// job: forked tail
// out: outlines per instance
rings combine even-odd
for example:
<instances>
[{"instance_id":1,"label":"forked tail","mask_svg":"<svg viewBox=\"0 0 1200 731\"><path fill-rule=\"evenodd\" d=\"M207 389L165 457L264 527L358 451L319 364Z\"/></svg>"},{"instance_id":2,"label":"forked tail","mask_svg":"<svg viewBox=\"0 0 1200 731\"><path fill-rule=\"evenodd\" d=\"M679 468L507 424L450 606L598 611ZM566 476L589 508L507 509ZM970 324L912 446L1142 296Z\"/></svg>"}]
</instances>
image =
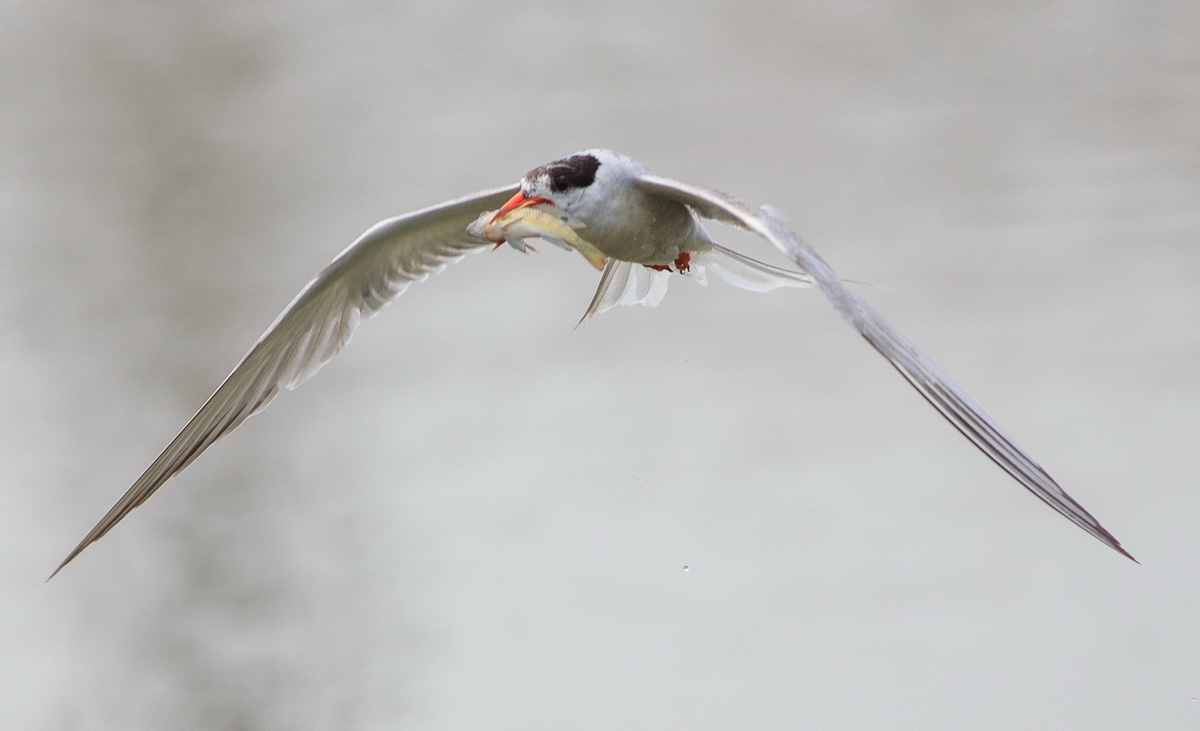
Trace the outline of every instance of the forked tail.
<instances>
[{"instance_id":1,"label":"forked tail","mask_svg":"<svg viewBox=\"0 0 1200 731\"><path fill-rule=\"evenodd\" d=\"M766 292L782 287L813 287L813 279L807 274L773 266L712 243L711 248L691 253L688 269L678 272L702 285L707 285L707 272L711 271L726 282L743 289L756 292ZM604 268L598 288L587 310L579 322L619 305L637 305L654 306L661 302L666 293L668 278L672 271L655 269L632 262L610 259Z\"/></svg>"}]
</instances>

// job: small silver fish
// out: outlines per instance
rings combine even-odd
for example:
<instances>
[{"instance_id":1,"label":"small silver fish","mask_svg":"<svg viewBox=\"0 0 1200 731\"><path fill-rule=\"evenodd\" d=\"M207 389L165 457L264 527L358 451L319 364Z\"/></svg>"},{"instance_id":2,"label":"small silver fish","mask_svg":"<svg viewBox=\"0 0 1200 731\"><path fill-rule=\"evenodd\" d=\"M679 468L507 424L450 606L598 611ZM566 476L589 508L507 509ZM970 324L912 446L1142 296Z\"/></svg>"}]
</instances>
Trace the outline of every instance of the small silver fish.
<instances>
[{"instance_id":1,"label":"small silver fish","mask_svg":"<svg viewBox=\"0 0 1200 731\"><path fill-rule=\"evenodd\" d=\"M526 251L526 239L538 238L567 250L575 249L598 270L602 270L609 259L598 248L578 235L576 230L584 225L540 207L527 205L516 208L497 218L498 211L485 212L468 226L467 230L471 235L501 244L506 242L522 252Z\"/></svg>"}]
</instances>

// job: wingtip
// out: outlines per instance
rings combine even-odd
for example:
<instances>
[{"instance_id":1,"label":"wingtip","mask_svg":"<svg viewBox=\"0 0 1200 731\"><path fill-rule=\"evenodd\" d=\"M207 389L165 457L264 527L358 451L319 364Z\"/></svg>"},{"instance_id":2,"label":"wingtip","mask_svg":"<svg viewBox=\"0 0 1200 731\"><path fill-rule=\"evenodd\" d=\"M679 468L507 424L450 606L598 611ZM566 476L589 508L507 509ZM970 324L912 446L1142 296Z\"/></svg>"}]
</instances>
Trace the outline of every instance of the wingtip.
<instances>
[{"instance_id":1,"label":"wingtip","mask_svg":"<svg viewBox=\"0 0 1200 731\"><path fill-rule=\"evenodd\" d=\"M1119 542L1114 541L1110 546L1119 553L1140 566L1141 564L1132 554L1122 547Z\"/></svg>"},{"instance_id":2,"label":"wingtip","mask_svg":"<svg viewBox=\"0 0 1200 731\"><path fill-rule=\"evenodd\" d=\"M1139 561L1128 551L1123 547L1118 539L1111 533L1104 528L1088 513L1088 517L1092 519L1094 526L1084 528L1103 543L1118 553L1132 561L1136 564L1141 565Z\"/></svg>"},{"instance_id":3,"label":"wingtip","mask_svg":"<svg viewBox=\"0 0 1200 731\"><path fill-rule=\"evenodd\" d=\"M45 579L43 583L47 583L51 580L63 569L70 559L68 559L62 563Z\"/></svg>"},{"instance_id":4,"label":"wingtip","mask_svg":"<svg viewBox=\"0 0 1200 731\"><path fill-rule=\"evenodd\" d=\"M1087 517L1091 519L1092 526L1082 526L1102 542L1123 556L1134 562L1136 564L1141 565L1139 561L1128 551L1123 547L1118 539L1104 527L1100 525L1098 521L1072 499L1069 501L1080 509Z\"/></svg>"},{"instance_id":5,"label":"wingtip","mask_svg":"<svg viewBox=\"0 0 1200 731\"><path fill-rule=\"evenodd\" d=\"M73 549L71 552L46 579L44 583L47 583L54 578L57 574L77 557L86 547L96 540L90 536Z\"/></svg>"}]
</instances>

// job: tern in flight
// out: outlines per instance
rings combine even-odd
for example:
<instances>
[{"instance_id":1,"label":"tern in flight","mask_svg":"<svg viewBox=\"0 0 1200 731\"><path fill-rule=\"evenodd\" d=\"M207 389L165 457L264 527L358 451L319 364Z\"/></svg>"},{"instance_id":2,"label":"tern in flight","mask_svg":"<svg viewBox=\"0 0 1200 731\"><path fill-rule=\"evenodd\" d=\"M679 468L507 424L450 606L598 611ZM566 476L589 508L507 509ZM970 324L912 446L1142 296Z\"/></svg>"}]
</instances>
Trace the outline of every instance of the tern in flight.
<instances>
[{"instance_id":1,"label":"tern in flight","mask_svg":"<svg viewBox=\"0 0 1200 731\"><path fill-rule=\"evenodd\" d=\"M292 390L304 382L345 345L361 319L373 315L410 286L471 253L506 243L525 251L527 238L578 250L594 265L603 269L599 287L583 319L620 304L657 304L663 297L669 276L677 273L703 282L707 270L740 287L761 292L784 286L817 286L849 324L902 375L946 420L1027 490L1097 539L1132 560L1132 555L932 362L857 293L806 243L787 228L779 214L769 207L754 208L724 193L657 175L641 163L608 150L593 148L535 168L514 185L487 190L379 222L360 236L302 289L176 437L58 567L55 574L216 441L268 404L281 389ZM790 258L801 271L795 272L766 264L719 246L701 224L701 218L728 223L760 235Z\"/></svg>"}]
</instances>

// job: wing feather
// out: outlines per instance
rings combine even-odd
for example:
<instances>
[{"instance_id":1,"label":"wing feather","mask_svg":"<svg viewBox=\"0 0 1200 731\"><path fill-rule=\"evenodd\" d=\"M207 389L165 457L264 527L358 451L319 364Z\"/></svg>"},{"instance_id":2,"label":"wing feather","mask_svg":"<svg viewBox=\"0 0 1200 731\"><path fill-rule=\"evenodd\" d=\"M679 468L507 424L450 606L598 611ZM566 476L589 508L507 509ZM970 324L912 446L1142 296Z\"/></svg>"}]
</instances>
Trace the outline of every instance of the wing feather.
<instances>
[{"instance_id":1,"label":"wing feather","mask_svg":"<svg viewBox=\"0 0 1200 731\"><path fill-rule=\"evenodd\" d=\"M470 237L465 228L481 211L497 208L518 189L512 185L468 195L442 204L379 222L359 237L304 287L170 444L55 570L55 574L197 457L212 444L268 404L282 390L292 390L311 377L347 343L359 322L375 314L413 283L421 281L491 243Z\"/></svg>"},{"instance_id":2,"label":"wing feather","mask_svg":"<svg viewBox=\"0 0 1200 731\"><path fill-rule=\"evenodd\" d=\"M865 300L846 286L831 266L804 241L784 226L779 217L767 214L719 191L687 184L657 175L643 174L636 180L640 189L686 204L702 216L736 223L762 236L788 256L803 270L809 274L838 311L922 396L979 449L1033 494L1084 530L1123 555L1136 561L1093 516L1065 492L1049 474L1014 442L931 360L924 355Z\"/></svg>"}]
</instances>

